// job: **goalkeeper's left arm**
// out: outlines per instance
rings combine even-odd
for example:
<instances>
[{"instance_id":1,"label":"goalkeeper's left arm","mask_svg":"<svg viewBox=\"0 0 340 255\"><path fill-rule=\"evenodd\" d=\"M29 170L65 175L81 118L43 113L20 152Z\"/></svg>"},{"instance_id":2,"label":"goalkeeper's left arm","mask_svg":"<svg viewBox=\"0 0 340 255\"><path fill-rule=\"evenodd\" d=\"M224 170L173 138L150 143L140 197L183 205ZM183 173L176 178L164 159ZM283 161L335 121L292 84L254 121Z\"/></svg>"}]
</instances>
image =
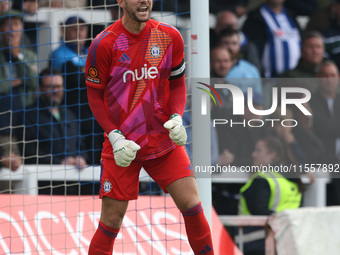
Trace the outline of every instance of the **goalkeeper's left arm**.
<instances>
[{"instance_id":1,"label":"goalkeeper's left arm","mask_svg":"<svg viewBox=\"0 0 340 255\"><path fill-rule=\"evenodd\" d=\"M171 117L164 125L165 128L169 130L169 135L172 140L178 145L185 145L187 138L187 134L184 126L183 125L182 118L184 111L186 103L186 90L185 77L184 75L177 79L170 80L170 94L169 101L170 113Z\"/></svg>"}]
</instances>

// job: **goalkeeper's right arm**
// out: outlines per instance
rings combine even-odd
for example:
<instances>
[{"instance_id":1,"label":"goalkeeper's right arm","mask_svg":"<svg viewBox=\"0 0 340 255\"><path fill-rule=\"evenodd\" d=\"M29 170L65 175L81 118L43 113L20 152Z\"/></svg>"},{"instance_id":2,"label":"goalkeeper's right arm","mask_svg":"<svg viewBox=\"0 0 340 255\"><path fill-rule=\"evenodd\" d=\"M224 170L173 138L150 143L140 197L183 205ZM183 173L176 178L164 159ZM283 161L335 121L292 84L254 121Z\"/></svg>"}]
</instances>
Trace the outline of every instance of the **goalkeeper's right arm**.
<instances>
[{"instance_id":1,"label":"goalkeeper's right arm","mask_svg":"<svg viewBox=\"0 0 340 255\"><path fill-rule=\"evenodd\" d=\"M133 141L129 140L126 140L124 135L119 131L117 126L109 115L106 109L103 98L104 98L104 89L95 89L87 86L88 101L91 109L97 121L106 133L109 140L113 148L113 152L116 163L118 166L125 167L129 166L131 162L135 159L137 151L140 149L140 146Z\"/></svg>"}]
</instances>

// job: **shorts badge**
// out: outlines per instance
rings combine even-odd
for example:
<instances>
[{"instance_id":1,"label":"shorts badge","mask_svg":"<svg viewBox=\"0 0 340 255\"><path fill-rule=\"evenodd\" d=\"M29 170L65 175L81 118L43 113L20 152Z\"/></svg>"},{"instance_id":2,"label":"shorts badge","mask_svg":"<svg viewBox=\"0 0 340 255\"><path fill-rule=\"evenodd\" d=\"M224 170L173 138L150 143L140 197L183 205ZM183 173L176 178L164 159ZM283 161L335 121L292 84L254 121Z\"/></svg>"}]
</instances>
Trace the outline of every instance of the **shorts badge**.
<instances>
[{"instance_id":1,"label":"shorts badge","mask_svg":"<svg viewBox=\"0 0 340 255\"><path fill-rule=\"evenodd\" d=\"M112 185L110 181L106 180L103 184L103 188L104 192L108 193L109 192L111 191L112 187Z\"/></svg>"}]
</instances>

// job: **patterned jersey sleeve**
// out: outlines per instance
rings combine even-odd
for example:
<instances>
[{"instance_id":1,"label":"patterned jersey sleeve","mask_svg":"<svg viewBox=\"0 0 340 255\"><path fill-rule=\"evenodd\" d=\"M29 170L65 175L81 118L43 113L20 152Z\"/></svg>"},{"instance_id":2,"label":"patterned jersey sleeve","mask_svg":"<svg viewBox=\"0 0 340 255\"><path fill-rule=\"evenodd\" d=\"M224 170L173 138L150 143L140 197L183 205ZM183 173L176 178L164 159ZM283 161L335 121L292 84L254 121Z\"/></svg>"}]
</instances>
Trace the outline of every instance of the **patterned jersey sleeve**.
<instances>
[{"instance_id":1,"label":"patterned jersey sleeve","mask_svg":"<svg viewBox=\"0 0 340 255\"><path fill-rule=\"evenodd\" d=\"M109 32L104 31L95 38L90 47L89 50L86 63L85 76L86 74L86 84L91 87L99 89L103 89L106 87L110 73L111 63L111 57L112 55L110 51L111 47L110 48L110 43L109 37L111 37Z\"/></svg>"},{"instance_id":2,"label":"patterned jersey sleeve","mask_svg":"<svg viewBox=\"0 0 340 255\"><path fill-rule=\"evenodd\" d=\"M182 37L180 33L177 29L174 29L174 31L172 35L173 45L173 54L172 58L173 60L171 72L169 80L177 79L183 76L185 72L184 52L184 42Z\"/></svg>"}]
</instances>

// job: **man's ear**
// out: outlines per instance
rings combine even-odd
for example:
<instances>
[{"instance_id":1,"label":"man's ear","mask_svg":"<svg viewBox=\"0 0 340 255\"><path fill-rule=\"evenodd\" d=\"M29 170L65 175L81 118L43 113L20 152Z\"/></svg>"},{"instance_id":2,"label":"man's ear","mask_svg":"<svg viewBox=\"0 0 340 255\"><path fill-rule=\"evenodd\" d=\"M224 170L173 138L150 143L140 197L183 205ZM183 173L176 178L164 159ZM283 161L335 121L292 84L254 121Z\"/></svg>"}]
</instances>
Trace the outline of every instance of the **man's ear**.
<instances>
[{"instance_id":1,"label":"man's ear","mask_svg":"<svg viewBox=\"0 0 340 255\"><path fill-rule=\"evenodd\" d=\"M118 5L122 8L124 7L125 3L125 1L123 0L117 0Z\"/></svg>"}]
</instances>

